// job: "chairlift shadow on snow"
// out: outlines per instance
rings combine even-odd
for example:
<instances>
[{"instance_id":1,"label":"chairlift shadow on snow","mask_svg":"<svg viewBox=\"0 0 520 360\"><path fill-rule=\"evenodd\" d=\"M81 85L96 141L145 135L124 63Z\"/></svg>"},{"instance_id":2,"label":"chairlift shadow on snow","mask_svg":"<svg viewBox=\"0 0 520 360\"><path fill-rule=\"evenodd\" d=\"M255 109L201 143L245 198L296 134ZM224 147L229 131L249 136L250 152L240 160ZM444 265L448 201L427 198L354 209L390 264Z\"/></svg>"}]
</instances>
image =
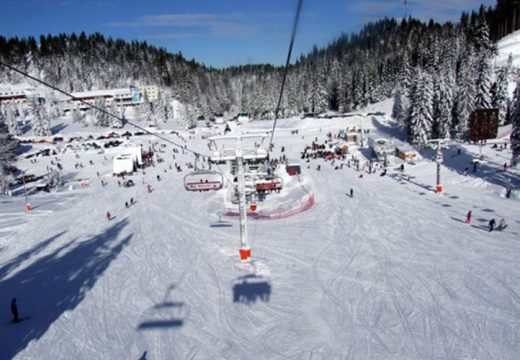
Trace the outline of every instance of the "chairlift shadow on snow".
<instances>
[{"instance_id":1,"label":"chairlift shadow on snow","mask_svg":"<svg viewBox=\"0 0 520 360\"><path fill-rule=\"evenodd\" d=\"M125 219L114 224L103 232L93 236L83 242L72 239L63 245L36 259L26 267L20 270L9 278L0 280L0 299L6 299L17 298L18 306L21 317L30 319L19 324L0 324L0 331L2 338L0 345L0 352L3 358L13 358L31 342L40 339L57 319L65 312L74 310L83 300L88 292L130 241L133 235L121 238L120 233L129 222ZM4 265L0 269L3 278L17 268L25 259L32 258L65 232L63 232L48 239Z\"/></svg>"},{"instance_id":2,"label":"chairlift shadow on snow","mask_svg":"<svg viewBox=\"0 0 520 360\"><path fill-rule=\"evenodd\" d=\"M232 222L223 220L218 220L211 223L210 222L210 227L214 228L231 227L233 226Z\"/></svg>"},{"instance_id":3,"label":"chairlift shadow on snow","mask_svg":"<svg viewBox=\"0 0 520 360\"><path fill-rule=\"evenodd\" d=\"M239 277L234 283L233 288L233 303L242 303L248 305L255 303L258 299L264 302L268 302L272 289L270 282L264 277L252 274Z\"/></svg>"},{"instance_id":4,"label":"chairlift shadow on snow","mask_svg":"<svg viewBox=\"0 0 520 360\"><path fill-rule=\"evenodd\" d=\"M400 174L396 173L393 174L389 174L388 177L402 184L403 181L419 187L424 189L430 192L434 192L433 186L421 183L411 180L415 177L403 175L399 173ZM419 192L419 195L424 195L427 193L423 192Z\"/></svg>"},{"instance_id":5,"label":"chairlift shadow on snow","mask_svg":"<svg viewBox=\"0 0 520 360\"><path fill-rule=\"evenodd\" d=\"M184 322L183 318L185 303L183 302L169 300L171 292L175 287L174 283L173 285L169 286L163 301L153 306L150 310L151 316L154 319L146 320L140 323L137 328L139 331L148 330L163 330L175 328L182 326Z\"/></svg>"}]
</instances>

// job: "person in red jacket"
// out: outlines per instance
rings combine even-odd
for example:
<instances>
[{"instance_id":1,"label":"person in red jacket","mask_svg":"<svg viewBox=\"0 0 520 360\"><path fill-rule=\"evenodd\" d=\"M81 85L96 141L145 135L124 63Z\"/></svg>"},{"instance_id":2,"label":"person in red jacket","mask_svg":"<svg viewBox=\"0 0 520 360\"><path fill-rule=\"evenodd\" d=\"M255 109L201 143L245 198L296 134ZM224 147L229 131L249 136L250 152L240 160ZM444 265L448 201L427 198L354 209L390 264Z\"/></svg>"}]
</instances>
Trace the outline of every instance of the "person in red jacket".
<instances>
[{"instance_id":1,"label":"person in red jacket","mask_svg":"<svg viewBox=\"0 0 520 360\"><path fill-rule=\"evenodd\" d=\"M467 224L471 224L471 220L472 214L471 210L469 211L468 211L465 223Z\"/></svg>"}]
</instances>

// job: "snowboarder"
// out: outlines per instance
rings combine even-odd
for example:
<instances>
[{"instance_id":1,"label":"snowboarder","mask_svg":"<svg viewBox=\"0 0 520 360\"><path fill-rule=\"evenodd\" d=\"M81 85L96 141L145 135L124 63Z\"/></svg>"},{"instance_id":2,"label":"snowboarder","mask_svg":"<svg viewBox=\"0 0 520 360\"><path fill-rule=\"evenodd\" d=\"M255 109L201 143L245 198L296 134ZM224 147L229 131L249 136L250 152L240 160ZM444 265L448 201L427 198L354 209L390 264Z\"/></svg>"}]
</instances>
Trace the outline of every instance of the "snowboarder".
<instances>
[{"instance_id":1,"label":"snowboarder","mask_svg":"<svg viewBox=\"0 0 520 360\"><path fill-rule=\"evenodd\" d=\"M466 224L471 224L471 218L472 214L471 210L469 211L468 211L466 219L466 223L465 221Z\"/></svg>"},{"instance_id":2,"label":"snowboarder","mask_svg":"<svg viewBox=\"0 0 520 360\"><path fill-rule=\"evenodd\" d=\"M504 218L502 218L499 222L499 224L497 228L496 229L496 230L501 231L503 231L508 226L507 223L506 223Z\"/></svg>"},{"instance_id":3,"label":"snowboarder","mask_svg":"<svg viewBox=\"0 0 520 360\"><path fill-rule=\"evenodd\" d=\"M490 220L489 223L489 232L492 232L494 230L496 222L494 218Z\"/></svg>"},{"instance_id":4,"label":"snowboarder","mask_svg":"<svg viewBox=\"0 0 520 360\"><path fill-rule=\"evenodd\" d=\"M112 216L108 210L106 216L106 217L108 221L111 221L113 219Z\"/></svg>"},{"instance_id":5,"label":"snowboarder","mask_svg":"<svg viewBox=\"0 0 520 360\"><path fill-rule=\"evenodd\" d=\"M16 298L13 298L11 302L11 312L13 316L13 318L12 322L15 323L19 322L20 321L19 316L17 305Z\"/></svg>"},{"instance_id":6,"label":"snowboarder","mask_svg":"<svg viewBox=\"0 0 520 360\"><path fill-rule=\"evenodd\" d=\"M353 188L350 188L350 197L353 198L353 192L354 194L353 189Z\"/></svg>"}]
</instances>

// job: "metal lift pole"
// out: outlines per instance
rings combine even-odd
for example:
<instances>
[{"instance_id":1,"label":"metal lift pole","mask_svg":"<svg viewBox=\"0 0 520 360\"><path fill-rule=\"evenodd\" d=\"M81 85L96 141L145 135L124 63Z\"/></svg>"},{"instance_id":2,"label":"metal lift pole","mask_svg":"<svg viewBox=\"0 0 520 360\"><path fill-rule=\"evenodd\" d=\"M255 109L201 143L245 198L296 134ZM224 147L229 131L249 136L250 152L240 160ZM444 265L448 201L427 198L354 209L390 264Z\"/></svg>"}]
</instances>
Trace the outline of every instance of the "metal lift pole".
<instances>
[{"instance_id":1,"label":"metal lift pole","mask_svg":"<svg viewBox=\"0 0 520 360\"><path fill-rule=\"evenodd\" d=\"M242 149L237 149L236 153L237 157L236 156L239 175L238 176L239 200L239 210L240 232L240 238L241 246L240 251L241 261L248 261L251 254L251 250L248 244L247 219L246 197L245 192L245 176L243 158Z\"/></svg>"}]
</instances>

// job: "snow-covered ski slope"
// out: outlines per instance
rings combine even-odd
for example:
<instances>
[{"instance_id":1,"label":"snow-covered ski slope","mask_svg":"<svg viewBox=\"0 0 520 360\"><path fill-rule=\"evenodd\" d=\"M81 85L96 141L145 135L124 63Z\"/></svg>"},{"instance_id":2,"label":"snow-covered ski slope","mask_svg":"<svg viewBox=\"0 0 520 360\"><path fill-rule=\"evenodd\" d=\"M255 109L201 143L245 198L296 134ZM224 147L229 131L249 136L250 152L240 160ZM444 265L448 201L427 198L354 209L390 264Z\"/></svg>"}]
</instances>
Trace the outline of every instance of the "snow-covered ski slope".
<instances>
[{"instance_id":1,"label":"snow-covered ski slope","mask_svg":"<svg viewBox=\"0 0 520 360\"><path fill-rule=\"evenodd\" d=\"M190 156L180 153L173 161L170 144L162 155L167 160L132 178L137 186L123 189L111 175L111 154L81 153L84 169L75 169L73 152L58 156L72 177L92 180L87 185L58 193L29 196L34 212L24 213L24 196L0 197L0 359L38 359L517 359L520 352L520 262L520 208L516 191L508 200L504 195L506 187L519 188L519 174L499 171L510 158L510 151L483 147L486 161L473 173L470 161L479 155L478 147L457 144L444 151L445 163L441 170L445 193L435 195L435 165L432 151L424 150L424 160L405 167L404 173L391 169L385 177L349 167L338 169L321 159L302 162L303 176L315 198L315 206L300 214L280 220L260 220L248 222L253 262L245 264L238 262L239 230L236 219L219 218L225 209L223 193L187 193L181 184ZM299 161L300 152L316 138L323 143L327 132L360 125L385 135L398 134L384 117L357 116L340 119L281 120L275 136L274 156L279 156L282 144L291 160ZM488 219L504 217L510 225L504 232L488 232ZM23 322L15 325L10 324L9 302L15 296ZM272 122L254 122L237 127L233 131L255 131L270 128ZM190 140L186 134L187 144L203 151L207 145L198 132ZM45 168L54 157L40 157L37 165L21 159L19 166ZM182 173L168 168L175 161L183 166ZM124 203L132 197L138 202L127 210ZM473 212L472 224L464 224L467 211ZM359 157L370 153L365 149L351 149ZM104 217L108 210L116 217L109 223ZM102 188L96 171L109 183ZM154 187L152 194L145 191L148 183ZM345 195L353 187L354 198ZM142 137L145 146L152 138Z\"/></svg>"},{"instance_id":2,"label":"snow-covered ski slope","mask_svg":"<svg viewBox=\"0 0 520 360\"><path fill-rule=\"evenodd\" d=\"M513 62L513 66L520 67L520 31L516 31L500 39L497 43L497 49L498 53L495 59L495 66L506 66L509 57L511 54Z\"/></svg>"}]
</instances>

